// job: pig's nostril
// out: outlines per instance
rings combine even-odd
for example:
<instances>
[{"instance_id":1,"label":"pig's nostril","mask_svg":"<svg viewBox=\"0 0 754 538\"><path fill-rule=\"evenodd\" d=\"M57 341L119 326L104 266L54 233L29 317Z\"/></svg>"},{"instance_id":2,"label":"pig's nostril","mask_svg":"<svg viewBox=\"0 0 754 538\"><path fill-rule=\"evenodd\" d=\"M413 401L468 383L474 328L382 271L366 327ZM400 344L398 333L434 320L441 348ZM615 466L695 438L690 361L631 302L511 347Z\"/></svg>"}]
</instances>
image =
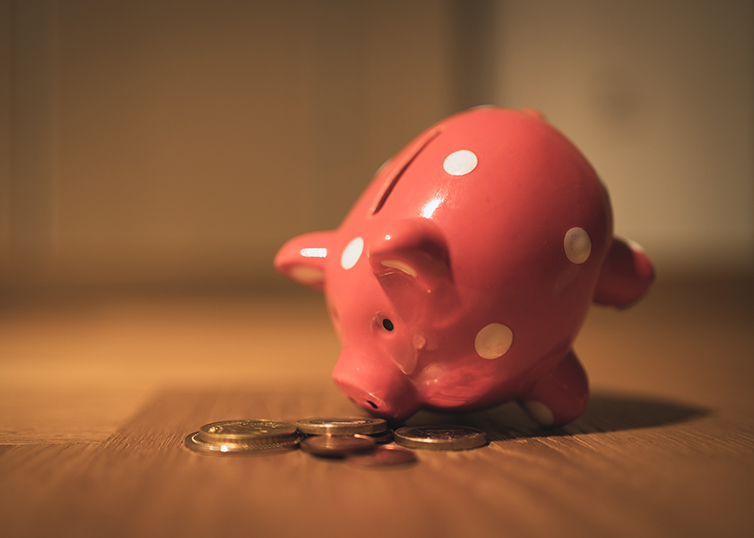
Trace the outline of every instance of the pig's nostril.
<instances>
[{"instance_id":1,"label":"pig's nostril","mask_svg":"<svg viewBox=\"0 0 754 538\"><path fill-rule=\"evenodd\" d=\"M392 331L394 329L394 325L390 319L385 318L382 322L383 327L388 331Z\"/></svg>"},{"instance_id":2,"label":"pig's nostril","mask_svg":"<svg viewBox=\"0 0 754 538\"><path fill-rule=\"evenodd\" d=\"M368 403L372 408L377 409L378 409L378 406L376 404L371 401L367 400L366 403Z\"/></svg>"}]
</instances>

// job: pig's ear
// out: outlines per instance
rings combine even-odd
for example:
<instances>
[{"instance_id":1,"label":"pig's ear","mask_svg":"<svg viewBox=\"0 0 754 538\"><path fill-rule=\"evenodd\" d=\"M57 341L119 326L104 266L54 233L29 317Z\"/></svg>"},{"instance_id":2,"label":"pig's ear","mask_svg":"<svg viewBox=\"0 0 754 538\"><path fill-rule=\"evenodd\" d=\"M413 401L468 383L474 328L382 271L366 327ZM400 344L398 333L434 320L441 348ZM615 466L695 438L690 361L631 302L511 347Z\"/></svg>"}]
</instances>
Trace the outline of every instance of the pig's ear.
<instances>
[{"instance_id":1,"label":"pig's ear","mask_svg":"<svg viewBox=\"0 0 754 538\"><path fill-rule=\"evenodd\" d=\"M319 290L323 289L325 282L325 268L327 257L332 255L330 246L333 232L325 231L305 234L295 237L284 244L275 256L274 265L279 272L299 283Z\"/></svg>"},{"instance_id":2,"label":"pig's ear","mask_svg":"<svg viewBox=\"0 0 754 538\"><path fill-rule=\"evenodd\" d=\"M654 269L651 261L643 249L638 244L618 238L614 238L600 274L594 296L595 303L620 307L627 307L640 298L648 289L654 279Z\"/></svg>"},{"instance_id":3,"label":"pig's ear","mask_svg":"<svg viewBox=\"0 0 754 538\"><path fill-rule=\"evenodd\" d=\"M373 272L379 277L397 274L403 274L413 279L419 287L429 291L437 288L441 282L451 280L449 253L446 242L440 231L427 219L406 219L392 222L379 233L371 242L368 256Z\"/></svg>"}]
</instances>

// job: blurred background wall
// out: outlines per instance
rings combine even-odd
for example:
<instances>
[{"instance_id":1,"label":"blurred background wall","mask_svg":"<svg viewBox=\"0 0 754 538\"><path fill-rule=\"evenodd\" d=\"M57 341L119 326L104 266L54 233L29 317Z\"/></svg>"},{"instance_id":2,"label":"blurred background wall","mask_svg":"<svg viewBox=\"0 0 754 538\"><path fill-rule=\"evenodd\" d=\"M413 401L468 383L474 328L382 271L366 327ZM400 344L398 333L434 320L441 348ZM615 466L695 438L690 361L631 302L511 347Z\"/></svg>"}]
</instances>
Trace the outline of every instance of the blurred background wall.
<instances>
[{"instance_id":1,"label":"blurred background wall","mask_svg":"<svg viewBox=\"0 0 754 538\"><path fill-rule=\"evenodd\" d=\"M0 0L0 290L78 287L163 286L284 287L270 266L277 247L294 234L336 226L378 167L422 129L449 114L479 104L538 108L583 150L612 192L617 232L647 247L663 278L709 275L728 277L754 274L754 3L748 0L718 2L669 0L653 1L558 0L198 1Z\"/></svg>"}]
</instances>

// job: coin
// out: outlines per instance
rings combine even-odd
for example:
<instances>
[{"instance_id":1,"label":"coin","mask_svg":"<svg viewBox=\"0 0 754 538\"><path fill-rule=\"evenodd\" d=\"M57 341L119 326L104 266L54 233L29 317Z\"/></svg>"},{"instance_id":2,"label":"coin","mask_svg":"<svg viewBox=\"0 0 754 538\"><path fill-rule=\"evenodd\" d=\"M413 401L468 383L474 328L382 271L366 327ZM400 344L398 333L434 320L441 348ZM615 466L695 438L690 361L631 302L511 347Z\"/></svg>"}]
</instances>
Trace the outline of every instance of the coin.
<instances>
[{"instance_id":1,"label":"coin","mask_svg":"<svg viewBox=\"0 0 754 538\"><path fill-rule=\"evenodd\" d=\"M205 443L223 445L235 444L247 446L259 444L267 444L290 441L296 437L297 433L296 426L289 423L267 420L228 420L204 425L199 430L198 439Z\"/></svg>"},{"instance_id":2,"label":"coin","mask_svg":"<svg viewBox=\"0 0 754 538\"><path fill-rule=\"evenodd\" d=\"M287 440L275 442L247 444L229 443L208 443L200 439L200 432L194 432L186 437L183 444L190 450L206 454L228 455L233 454L265 454L286 451L295 447L299 442L300 438L297 434L292 438Z\"/></svg>"},{"instance_id":3,"label":"coin","mask_svg":"<svg viewBox=\"0 0 754 538\"><path fill-rule=\"evenodd\" d=\"M325 435L308 437L301 442L301 449L313 455L327 457L343 457L347 455L372 449L375 444L375 440L369 436L358 434L351 435Z\"/></svg>"},{"instance_id":4,"label":"coin","mask_svg":"<svg viewBox=\"0 0 754 538\"><path fill-rule=\"evenodd\" d=\"M298 420L295 424L300 432L311 435L360 434L372 434L384 432L387 428L387 424L384 419L374 418L355 417L353 418L314 418Z\"/></svg>"},{"instance_id":5,"label":"coin","mask_svg":"<svg viewBox=\"0 0 754 538\"><path fill-rule=\"evenodd\" d=\"M404 448L393 446L381 446L370 452L365 454L359 454L351 457L349 461L358 465L372 467L404 465L416 462L417 458L413 452Z\"/></svg>"},{"instance_id":6,"label":"coin","mask_svg":"<svg viewBox=\"0 0 754 538\"><path fill-rule=\"evenodd\" d=\"M394 436L392 430L389 429L383 432L375 434L367 434L374 439L377 444L386 444L392 442Z\"/></svg>"},{"instance_id":7,"label":"coin","mask_svg":"<svg viewBox=\"0 0 754 538\"><path fill-rule=\"evenodd\" d=\"M470 427L451 425L427 425L429 426L403 427L395 431L395 442L403 447L439 450L456 450L476 448L486 444L486 435L483 431Z\"/></svg>"}]
</instances>

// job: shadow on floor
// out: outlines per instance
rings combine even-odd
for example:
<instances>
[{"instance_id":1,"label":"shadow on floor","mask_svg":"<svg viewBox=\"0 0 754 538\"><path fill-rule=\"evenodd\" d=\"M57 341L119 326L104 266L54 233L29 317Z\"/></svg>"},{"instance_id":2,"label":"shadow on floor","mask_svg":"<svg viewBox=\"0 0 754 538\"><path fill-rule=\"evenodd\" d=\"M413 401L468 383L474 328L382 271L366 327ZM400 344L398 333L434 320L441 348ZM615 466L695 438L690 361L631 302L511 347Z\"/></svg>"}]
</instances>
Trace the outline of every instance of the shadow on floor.
<instances>
[{"instance_id":1,"label":"shadow on floor","mask_svg":"<svg viewBox=\"0 0 754 538\"><path fill-rule=\"evenodd\" d=\"M109 439L105 446L132 446L157 442L166 447L181 445L185 436L206 423L234 418L266 418L291 422L306 417L358 416L363 415L333 388L326 390L315 390L311 387L299 387L288 390L261 391L250 390L164 391L158 394ZM456 413L419 412L406 421L405 425L453 424L469 426L484 430L491 442L530 438L547 438L664 427L696 420L715 412L709 409L659 397L624 393L595 391L585 411L579 419L565 427L549 429L541 428L514 402L478 412ZM391 427L396 428L405 424L393 423Z\"/></svg>"},{"instance_id":2,"label":"shadow on floor","mask_svg":"<svg viewBox=\"0 0 754 538\"><path fill-rule=\"evenodd\" d=\"M510 403L481 412L461 414L452 414L420 412L409 419L406 424L411 425L447 423L471 426L486 431L491 442L495 441L522 438L568 436L578 434L588 434L661 427L693 420L709 415L712 410L701 407L656 397L604 392L598 392L593 394L585 412L575 422L563 427L550 429L538 427L530 417L515 403Z\"/></svg>"}]
</instances>

